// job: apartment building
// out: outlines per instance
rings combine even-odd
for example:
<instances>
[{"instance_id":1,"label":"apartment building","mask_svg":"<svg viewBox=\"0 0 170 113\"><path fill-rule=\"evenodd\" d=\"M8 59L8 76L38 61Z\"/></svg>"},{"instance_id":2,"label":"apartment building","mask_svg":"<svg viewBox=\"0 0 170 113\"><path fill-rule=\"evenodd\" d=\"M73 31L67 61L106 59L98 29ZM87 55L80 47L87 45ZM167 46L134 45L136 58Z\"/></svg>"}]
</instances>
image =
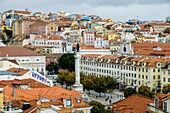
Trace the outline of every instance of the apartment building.
<instances>
[{"instance_id":1,"label":"apartment building","mask_svg":"<svg viewBox=\"0 0 170 113\"><path fill-rule=\"evenodd\" d=\"M94 32L85 32L83 35L83 41L85 45L94 46L94 41L95 39Z\"/></svg>"},{"instance_id":2,"label":"apartment building","mask_svg":"<svg viewBox=\"0 0 170 113\"><path fill-rule=\"evenodd\" d=\"M85 74L87 75L92 74L98 76L111 76L115 78L116 80L122 84L127 84L125 85L133 86L138 88L142 85L145 85L150 87L153 89L157 89L161 82L161 85L162 87L167 84L170 83L170 74L168 66L169 68L170 66L169 64L170 60L167 58L161 58L141 57L133 56L113 55L109 55L89 54L83 54L81 60L81 71Z\"/></svg>"}]
</instances>

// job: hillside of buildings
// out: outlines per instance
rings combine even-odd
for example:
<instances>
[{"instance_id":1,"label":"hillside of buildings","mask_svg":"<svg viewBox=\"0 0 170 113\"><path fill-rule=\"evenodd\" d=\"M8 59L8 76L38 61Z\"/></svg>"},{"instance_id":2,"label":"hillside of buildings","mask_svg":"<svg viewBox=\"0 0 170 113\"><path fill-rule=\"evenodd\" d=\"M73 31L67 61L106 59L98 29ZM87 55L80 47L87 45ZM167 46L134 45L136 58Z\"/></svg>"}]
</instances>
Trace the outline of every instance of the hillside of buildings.
<instances>
[{"instance_id":1,"label":"hillside of buildings","mask_svg":"<svg viewBox=\"0 0 170 113\"><path fill-rule=\"evenodd\" d=\"M0 112L7 113L13 112L14 113L56 113L112 113L141 113L145 112L150 113L170 113L170 36L170 17L166 17L164 21L156 20L151 21L136 19L130 19L126 22L116 22L110 18L103 18L97 15L77 14L72 14L62 11L52 13L34 12L27 9L23 10L8 10L0 13Z\"/></svg>"}]
</instances>

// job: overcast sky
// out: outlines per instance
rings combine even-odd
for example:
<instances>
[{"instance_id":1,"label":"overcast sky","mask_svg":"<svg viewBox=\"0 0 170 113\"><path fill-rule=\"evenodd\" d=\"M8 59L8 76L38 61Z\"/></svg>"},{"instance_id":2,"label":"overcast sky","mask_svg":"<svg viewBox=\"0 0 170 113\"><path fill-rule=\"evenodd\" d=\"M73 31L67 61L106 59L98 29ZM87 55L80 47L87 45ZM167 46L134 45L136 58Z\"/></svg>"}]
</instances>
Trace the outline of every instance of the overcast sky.
<instances>
[{"instance_id":1,"label":"overcast sky","mask_svg":"<svg viewBox=\"0 0 170 113\"><path fill-rule=\"evenodd\" d=\"M88 14L93 14L101 16L103 18L112 18L114 22L115 21L126 21L129 19L137 18L143 20L165 20L165 17L170 16L170 0L0 0L0 11L1 13L5 11L10 9L23 10L27 8L31 11L35 12L36 11L40 11L45 13L52 12L65 11L69 13Z\"/></svg>"}]
</instances>

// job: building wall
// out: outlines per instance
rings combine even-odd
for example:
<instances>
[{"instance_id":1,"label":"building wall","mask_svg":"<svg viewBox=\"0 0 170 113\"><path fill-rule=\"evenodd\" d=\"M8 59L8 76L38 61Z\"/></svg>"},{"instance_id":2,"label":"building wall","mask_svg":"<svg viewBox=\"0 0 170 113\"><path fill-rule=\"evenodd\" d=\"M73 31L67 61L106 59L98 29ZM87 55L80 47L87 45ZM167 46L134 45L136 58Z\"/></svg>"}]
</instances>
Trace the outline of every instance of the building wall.
<instances>
[{"instance_id":1,"label":"building wall","mask_svg":"<svg viewBox=\"0 0 170 113\"><path fill-rule=\"evenodd\" d=\"M108 59L101 59L97 61L85 59L81 59L81 71L85 74L90 75L88 74L93 74L97 76L111 76L117 79L123 84L123 83L139 87L142 85L148 86L152 88L153 89L157 88L158 82L159 81L163 80L163 76L164 78L165 76L166 82L162 81L162 87L166 84L170 84L170 81L167 80L170 79L170 76L166 73L164 76L161 66L153 67L147 67L145 63L141 66L130 65L125 61L121 60L121 65L120 63L116 63L116 60L114 63L110 63L110 60ZM99 56L98 59L100 58Z\"/></svg>"},{"instance_id":2,"label":"building wall","mask_svg":"<svg viewBox=\"0 0 170 113\"><path fill-rule=\"evenodd\" d=\"M88 33L84 33L83 37L84 41L83 39L85 45L88 45L93 46L94 44L94 33L90 33L86 32Z\"/></svg>"},{"instance_id":3,"label":"building wall","mask_svg":"<svg viewBox=\"0 0 170 113\"><path fill-rule=\"evenodd\" d=\"M0 57L0 59L6 58L11 59L16 59L16 60L19 64L21 66L26 69L33 70L44 73L44 75L46 71L45 68L46 64L45 66L46 63L45 58L45 56L17 56L13 57Z\"/></svg>"},{"instance_id":4,"label":"building wall","mask_svg":"<svg viewBox=\"0 0 170 113\"><path fill-rule=\"evenodd\" d=\"M95 48L108 48L109 46L109 41L108 40L104 40L101 38L96 38L94 45Z\"/></svg>"},{"instance_id":5,"label":"building wall","mask_svg":"<svg viewBox=\"0 0 170 113\"><path fill-rule=\"evenodd\" d=\"M0 92L0 107L2 107L3 103L4 97L2 92Z\"/></svg>"},{"instance_id":6,"label":"building wall","mask_svg":"<svg viewBox=\"0 0 170 113\"><path fill-rule=\"evenodd\" d=\"M116 36L119 36L115 34L108 34L108 40L114 40Z\"/></svg>"},{"instance_id":7,"label":"building wall","mask_svg":"<svg viewBox=\"0 0 170 113\"><path fill-rule=\"evenodd\" d=\"M51 22L51 23L47 25L47 34L50 35L54 34L58 31L58 27L57 24L56 24L53 22Z\"/></svg>"}]
</instances>

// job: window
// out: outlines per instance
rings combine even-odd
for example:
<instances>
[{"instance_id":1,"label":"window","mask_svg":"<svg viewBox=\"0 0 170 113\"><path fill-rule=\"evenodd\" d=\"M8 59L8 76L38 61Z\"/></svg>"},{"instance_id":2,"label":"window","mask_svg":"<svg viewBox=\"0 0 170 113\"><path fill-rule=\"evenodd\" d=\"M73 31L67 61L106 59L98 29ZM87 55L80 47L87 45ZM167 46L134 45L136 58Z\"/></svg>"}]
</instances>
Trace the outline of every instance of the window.
<instances>
[{"instance_id":1,"label":"window","mask_svg":"<svg viewBox=\"0 0 170 113\"><path fill-rule=\"evenodd\" d=\"M148 72L148 69L146 67L146 72Z\"/></svg>"},{"instance_id":2,"label":"window","mask_svg":"<svg viewBox=\"0 0 170 113\"><path fill-rule=\"evenodd\" d=\"M160 72L160 69L158 69L158 72Z\"/></svg>"},{"instance_id":3,"label":"window","mask_svg":"<svg viewBox=\"0 0 170 113\"><path fill-rule=\"evenodd\" d=\"M155 75L153 75L153 80L155 80Z\"/></svg>"},{"instance_id":4,"label":"window","mask_svg":"<svg viewBox=\"0 0 170 113\"><path fill-rule=\"evenodd\" d=\"M81 103L81 99L79 98L77 98L76 101L78 104Z\"/></svg>"},{"instance_id":5,"label":"window","mask_svg":"<svg viewBox=\"0 0 170 113\"><path fill-rule=\"evenodd\" d=\"M144 68L142 68L142 72L144 72Z\"/></svg>"},{"instance_id":6,"label":"window","mask_svg":"<svg viewBox=\"0 0 170 113\"><path fill-rule=\"evenodd\" d=\"M142 75L142 79L144 79L144 75Z\"/></svg>"},{"instance_id":7,"label":"window","mask_svg":"<svg viewBox=\"0 0 170 113\"><path fill-rule=\"evenodd\" d=\"M170 82L170 78L168 78L168 82Z\"/></svg>"},{"instance_id":8,"label":"window","mask_svg":"<svg viewBox=\"0 0 170 113\"><path fill-rule=\"evenodd\" d=\"M66 107L71 107L72 105L72 100L70 99L66 99Z\"/></svg>"},{"instance_id":9,"label":"window","mask_svg":"<svg viewBox=\"0 0 170 113\"><path fill-rule=\"evenodd\" d=\"M170 75L170 70L168 70L168 75Z\"/></svg>"},{"instance_id":10,"label":"window","mask_svg":"<svg viewBox=\"0 0 170 113\"><path fill-rule=\"evenodd\" d=\"M155 99L155 107L158 108L158 99Z\"/></svg>"},{"instance_id":11,"label":"window","mask_svg":"<svg viewBox=\"0 0 170 113\"><path fill-rule=\"evenodd\" d=\"M136 74L134 74L135 79L136 78Z\"/></svg>"},{"instance_id":12,"label":"window","mask_svg":"<svg viewBox=\"0 0 170 113\"><path fill-rule=\"evenodd\" d=\"M136 71L136 67L134 67L134 71Z\"/></svg>"},{"instance_id":13,"label":"window","mask_svg":"<svg viewBox=\"0 0 170 113\"><path fill-rule=\"evenodd\" d=\"M165 76L163 79L164 83L166 80Z\"/></svg>"},{"instance_id":14,"label":"window","mask_svg":"<svg viewBox=\"0 0 170 113\"><path fill-rule=\"evenodd\" d=\"M139 77L140 79L140 74Z\"/></svg>"},{"instance_id":15,"label":"window","mask_svg":"<svg viewBox=\"0 0 170 113\"><path fill-rule=\"evenodd\" d=\"M153 69L153 72L155 72L155 69Z\"/></svg>"},{"instance_id":16,"label":"window","mask_svg":"<svg viewBox=\"0 0 170 113\"><path fill-rule=\"evenodd\" d=\"M163 102L163 110L167 112L167 102Z\"/></svg>"},{"instance_id":17,"label":"window","mask_svg":"<svg viewBox=\"0 0 170 113\"><path fill-rule=\"evenodd\" d=\"M158 75L158 79L160 79L160 75Z\"/></svg>"}]
</instances>

